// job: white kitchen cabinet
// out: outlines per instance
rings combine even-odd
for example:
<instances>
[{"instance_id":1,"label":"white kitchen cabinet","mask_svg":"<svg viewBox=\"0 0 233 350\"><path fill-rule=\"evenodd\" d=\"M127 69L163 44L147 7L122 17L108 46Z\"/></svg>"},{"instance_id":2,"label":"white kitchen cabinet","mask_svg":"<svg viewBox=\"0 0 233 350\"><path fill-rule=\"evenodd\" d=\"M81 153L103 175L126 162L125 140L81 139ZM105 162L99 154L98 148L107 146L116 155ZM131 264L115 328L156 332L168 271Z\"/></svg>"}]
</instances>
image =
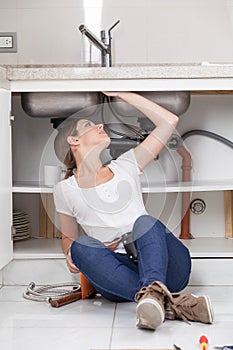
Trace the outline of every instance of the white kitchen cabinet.
<instances>
[{"instance_id":1,"label":"white kitchen cabinet","mask_svg":"<svg viewBox=\"0 0 233 350\"><path fill-rule=\"evenodd\" d=\"M113 71L102 69L97 70L81 69L87 76L78 79L81 73L80 69L72 68L71 77L63 78L63 71L58 67L55 75L50 77L51 66L45 72L43 67L38 68L39 72L37 76L37 68L26 67L25 69L29 75L24 76L20 69L15 68L22 76L10 76L12 92L19 93L23 91L86 91L119 90L124 91L128 90L135 91L179 91L232 90L233 84L233 74L229 67L224 67L225 71L224 75L213 72L214 66L208 69L208 75L201 77L201 73L195 71L190 78L190 67L185 67L187 70L179 69L177 76L166 71L161 73L161 67L157 67L156 74L158 69L158 76L142 78L146 69L144 66L138 77L134 76L136 71L127 79L127 70L125 76L118 78L109 74ZM196 179L193 183L180 183L154 184L149 187L143 185L143 191L145 195L150 194L157 196L163 193L173 194L189 191L193 193L207 192L212 193L222 192L226 190L233 190L233 180L227 179L222 181L218 178L217 180L205 181ZM63 257L60 247L60 240L32 240L19 241L14 248L14 257L19 259L36 258L52 258ZM233 257L233 240L225 240L224 235L220 238L199 238L185 243L193 249L192 253L193 257L198 257L202 258L209 257ZM50 193L53 191L45 187L41 187L26 181L26 183L13 183L13 194L17 195L27 196L36 195L39 199L40 193ZM30 172L33 167L28 154L33 152L28 145L27 154L22 154L27 160L27 168ZM11 259L12 255L12 244L9 244L8 258L5 263ZM199 69L202 73L206 68L196 66L195 69ZM10 227L11 217L5 231L8 232ZM231 163L231 157L228 156L226 161ZM35 143L37 142L36 138L31 135ZM8 145L7 149L11 151L11 146ZM7 212L12 214L12 208ZM97 74L102 74L100 78ZM40 133L40 137L45 136ZM149 70L148 74L152 74ZM184 72L188 72L185 76ZM88 77L91 73L92 77ZM102 75L106 75L105 79ZM94 75L96 71L97 76Z\"/></svg>"},{"instance_id":2,"label":"white kitchen cabinet","mask_svg":"<svg viewBox=\"0 0 233 350\"><path fill-rule=\"evenodd\" d=\"M210 204L213 197L213 204L219 201L222 197L224 191L229 190L233 190L233 183L232 179L221 179L221 173L217 173L216 179L210 179L206 178L197 180L198 174L193 182L182 182L168 181L161 183L150 182L148 187L144 181L142 188L145 197L149 195L153 197L150 202L150 206L152 210L151 214L153 214L155 203L159 203L162 195L162 202L166 196L176 196L175 203L180 202L180 197L183 192L190 192L194 197L197 195L207 197ZM194 234L195 240L186 241L185 243L192 248L194 257L233 257L233 240L225 240L224 215L224 204L223 201L218 204L218 209L214 208L212 212L212 217L205 218L205 223L199 231L199 235ZM39 258L54 258L63 257L60 247L60 240L31 239L24 242L16 242L14 252L14 257L24 259L31 257ZM21 196L25 198L35 195L38 199L41 193L52 193L52 189L47 187L34 184L29 182L33 179L33 173L27 183L19 181L26 177L28 172L27 166L33 161L26 156L27 160L20 166L25 169L25 173L21 172L21 178L13 184L13 192L15 196ZM22 129L31 135L25 124L31 123L35 125L31 130L38 132L38 137L41 137L49 127L49 119L45 120L44 132L38 129L38 119L25 116L25 120L22 120ZM221 210L221 237L215 234L211 235L206 229L214 222L213 218L220 221L217 217L219 207ZM224 147L224 155L226 152L226 160L229 164L232 154L230 149ZM180 219L181 211L178 204L172 210L176 211L178 219ZM33 155L35 151L28 142L27 146ZM25 140L25 136L23 133L19 135L18 140ZM204 108L210 108L208 98ZM43 148L42 143L40 151L42 154ZM150 173L152 174L151 179L153 179L153 169ZM39 173L36 169L34 173ZM169 204L169 199L165 204ZM180 165L178 166L181 174ZM204 222L200 215L199 218ZM25 155L26 152L20 152ZM230 95L229 99L233 99ZM31 235L35 235L34 231ZM181 124L183 122L181 117ZM35 140L35 133L33 137ZM225 98L220 96L219 98ZM35 168L37 162L34 165ZM193 169L196 171L199 169Z\"/></svg>"},{"instance_id":3,"label":"white kitchen cabinet","mask_svg":"<svg viewBox=\"0 0 233 350\"><path fill-rule=\"evenodd\" d=\"M13 255L13 244L11 236L12 216L12 172L12 168L11 139L11 122L10 118L11 106L11 93L9 90L1 89L0 90L0 158L1 169L0 176L0 205L1 227L0 257L0 269L8 263L12 259Z\"/></svg>"}]
</instances>

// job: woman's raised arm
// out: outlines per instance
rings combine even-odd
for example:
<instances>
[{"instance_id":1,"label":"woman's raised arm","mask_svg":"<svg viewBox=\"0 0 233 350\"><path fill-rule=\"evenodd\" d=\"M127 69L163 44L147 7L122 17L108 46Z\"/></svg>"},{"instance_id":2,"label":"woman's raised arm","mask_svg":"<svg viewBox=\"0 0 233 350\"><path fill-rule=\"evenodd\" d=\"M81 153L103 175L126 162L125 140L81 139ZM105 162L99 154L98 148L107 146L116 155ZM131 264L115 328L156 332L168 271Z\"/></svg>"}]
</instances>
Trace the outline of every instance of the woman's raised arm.
<instances>
[{"instance_id":1,"label":"woman's raised arm","mask_svg":"<svg viewBox=\"0 0 233 350\"><path fill-rule=\"evenodd\" d=\"M146 139L137 146L134 150L138 165L141 170L156 157L163 148L174 130L179 120L177 116L164 108L153 102L136 93L130 92L102 92L109 96L115 96L120 98L124 101L132 105L143 113L155 126L152 132L148 135Z\"/></svg>"}]
</instances>

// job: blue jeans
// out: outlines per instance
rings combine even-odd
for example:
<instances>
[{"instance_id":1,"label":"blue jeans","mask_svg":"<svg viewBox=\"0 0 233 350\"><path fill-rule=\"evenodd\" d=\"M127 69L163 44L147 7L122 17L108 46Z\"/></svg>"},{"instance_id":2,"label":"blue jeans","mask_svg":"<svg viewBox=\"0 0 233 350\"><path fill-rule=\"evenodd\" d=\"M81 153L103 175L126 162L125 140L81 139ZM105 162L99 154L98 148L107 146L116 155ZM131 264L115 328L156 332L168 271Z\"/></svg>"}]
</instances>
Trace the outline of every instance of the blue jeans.
<instances>
[{"instance_id":1,"label":"blue jeans","mask_svg":"<svg viewBox=\"0 0 233 350\"><path fill-rule=\"evenodd\" d=\"M104 297L115 302L128 301L134 301L135 294L144 286L150 285L153 281L159 281L166 285L171 292L178 292L184 288L188 283L191 270L191 261L189 251L178 238L177 238L158 220L149 215L143 215L136 220L132 231L138 256L138 262L136 263L129 259L127 255L113 252L98 240L87 236L82 236L72 243L71 250L71 256L74 263L79 269L91 282L99 293Z\"/></svg>"}]
</instances>

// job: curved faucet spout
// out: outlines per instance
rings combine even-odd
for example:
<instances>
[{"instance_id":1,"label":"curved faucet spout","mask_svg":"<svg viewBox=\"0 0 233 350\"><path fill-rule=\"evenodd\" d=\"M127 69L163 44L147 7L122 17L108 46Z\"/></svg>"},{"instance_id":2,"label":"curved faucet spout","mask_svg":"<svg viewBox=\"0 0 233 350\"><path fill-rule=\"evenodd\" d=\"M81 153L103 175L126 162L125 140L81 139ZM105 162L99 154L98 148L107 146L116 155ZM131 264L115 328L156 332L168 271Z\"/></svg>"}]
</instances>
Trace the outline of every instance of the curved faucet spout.
<instances>
[{"instance_id":1,"label":"curved faucet spout","mask_svg":"<svg viewBox=\"0 0 233 350\"><path fill-rule=\"evenodd\" d=\"M102 50L108 50L108 46L107 46L92 33L86 26L82 24L79 27L80 32L86 36L91 42L93 44L99 49Z\"/></svg>"},{"instance_id":2,"label":"curved faucet spout","mask_svg":"<svg viewBox=\"0 0 233 350\"><path fill-rule=\"evenodd\" d=\"M97 47L101 52L101 63L103 67L111 67L112 61L111 37L110 31L121 21L119 20L107 31L101 31L101 40L94 34L83 24L80 25L78 29L84 35L89 39L91 43Z\"/></svg>"}]
</instances>

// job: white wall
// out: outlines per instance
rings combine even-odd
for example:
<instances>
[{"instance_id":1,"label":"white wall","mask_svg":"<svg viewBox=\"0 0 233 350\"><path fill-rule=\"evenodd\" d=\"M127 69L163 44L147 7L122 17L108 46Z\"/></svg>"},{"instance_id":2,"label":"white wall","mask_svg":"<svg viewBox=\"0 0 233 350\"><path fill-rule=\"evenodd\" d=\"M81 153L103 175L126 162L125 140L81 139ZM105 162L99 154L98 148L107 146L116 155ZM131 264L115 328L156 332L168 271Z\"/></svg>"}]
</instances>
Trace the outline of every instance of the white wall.
<instances>
[{"instance_id":1,"label":"white wall","mask_svg":"<svg viewBox=\"0 0 233 350\"><path fill-rule=\"evenodd\" d=\"M118 64L123 63L179 62L224 61L233 61L233 0L83 0L0 0L0 31L16 31L18 36L18 52L9 54L5 53L0 53L0 63L9 64L79 64L81 59L81 36L77 28L83 22L98 36L100 29L107 29L119 18L121 22L113 31L113 50L114 62Z\"/></svg>"},{"instance_id":2,"label":"white wall","mask_svg":"<svg viewBox=\"0 0 233 350\"><path fill-rule=\"evenodd\" d=\"M79 64L81 60L81 36L77 28L83 22L97 35L100 29L107 28L120 18L121 22L113 31L113 54L115 63L194 62L208 61L215 62L233 62L233 0L42 0L0 0L0 31L16 31L18 36L18 52L10 54L0 53L0 64ZM14 106L16 119L14 126L14 161L13 168L15 180L33 180L38 179L42 150L53 132L48 120L33 120L26 116L17 104ZM233 96L197 96L192 98L190 108L181 118L178 129L181 134L189 129L200 128L216 132L232 141L233 120L232 116ZM196 136L188 139L186 143L193 156L193 178L231 178L233 170L231 160L232 150L208 138ZM207 211L201 216L192 216L192 233L196 236L224 236L224 219L223 192L199 193L193 194L207 201ZM153 195L145 199L148 209L152 214L160 216L168 223L170 228L179 231L180 198L171 194L167 196ZM162 171L168 178L173 176L170 168L167 163L167 157L161 154ZM152 178L161 173L158 169L157 173L149 171L148 176ZM176 214L172 212L171 203L175 203ZM165 202L168 209L164 209Z\"/></svg>"}]
</instances>

